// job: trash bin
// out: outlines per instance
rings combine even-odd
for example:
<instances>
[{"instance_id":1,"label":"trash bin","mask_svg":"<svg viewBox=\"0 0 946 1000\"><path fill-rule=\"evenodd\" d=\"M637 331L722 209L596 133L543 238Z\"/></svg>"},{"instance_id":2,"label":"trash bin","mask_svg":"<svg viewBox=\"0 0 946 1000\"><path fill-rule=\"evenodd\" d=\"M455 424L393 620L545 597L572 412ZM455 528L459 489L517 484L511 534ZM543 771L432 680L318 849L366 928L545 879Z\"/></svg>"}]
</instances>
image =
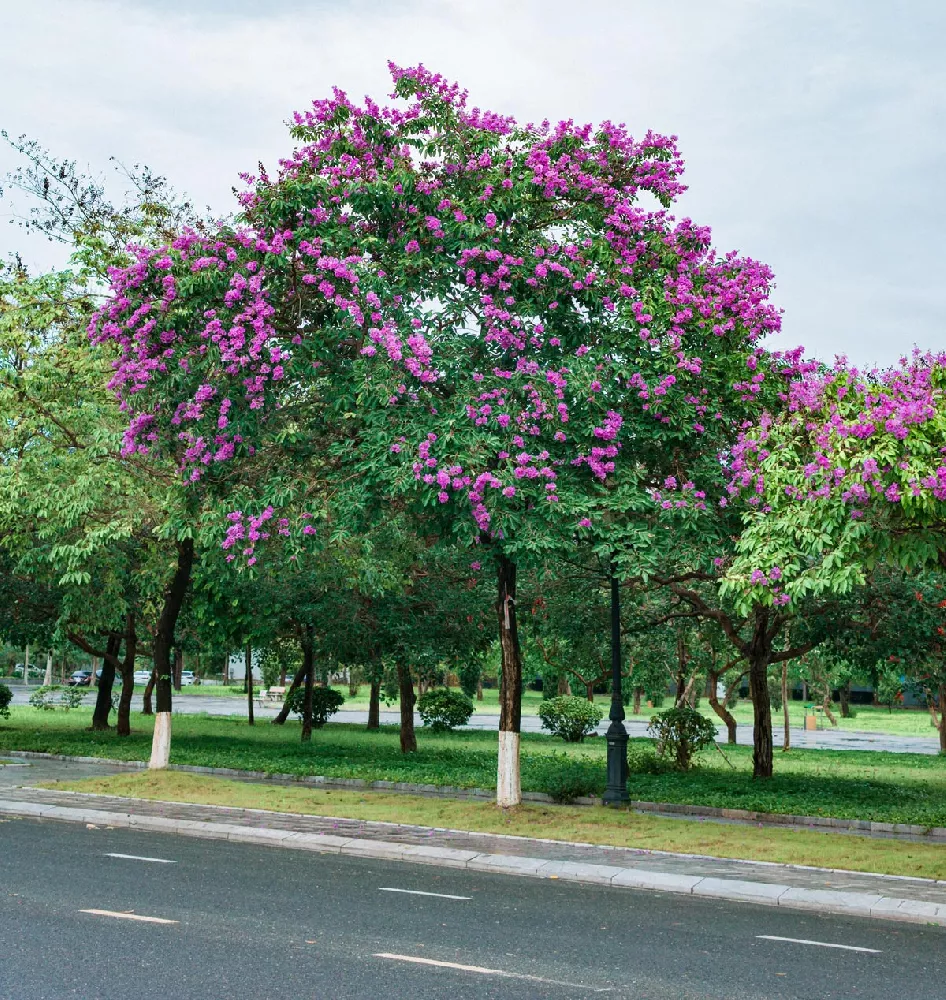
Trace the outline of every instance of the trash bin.
<instances>
[{"instance_id":1,"label":"trash bin","mask_svg":"<svg viewBox=\"0 0 946 1000\"><path fill-rule=\"evenodd\" d=\"M806 706L805 710L804 725L804 729L807 731L816 731L818 727L818 720L814 710L814 706Z\"/></svg>"}]
</instances>

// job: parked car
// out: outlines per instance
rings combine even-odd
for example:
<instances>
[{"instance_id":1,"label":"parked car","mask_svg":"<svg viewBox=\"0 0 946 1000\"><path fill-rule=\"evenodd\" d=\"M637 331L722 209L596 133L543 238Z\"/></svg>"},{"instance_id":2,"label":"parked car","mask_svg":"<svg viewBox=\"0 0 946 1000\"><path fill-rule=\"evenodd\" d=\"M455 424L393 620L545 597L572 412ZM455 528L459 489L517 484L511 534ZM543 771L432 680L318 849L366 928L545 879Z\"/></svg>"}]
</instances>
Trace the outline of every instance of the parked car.
<instances>
[{"instance_id":1,"label":"parked car","mask_svg":"<svg viewBox=\"0 0 946 1000\"><path fill-rule=\"evenodd\" d=\"M90 686L92 677L91 671L85 670L77 670L72 673L67 681L67 686Z\"/></svg>"},{"instance_id":2,"label":"parked car","mask_svg":"<svg viewBox=\"0 0 946 1000\"><path fill-rule=\"evenodd\" d=\"M134 683L137 684L147 684L151 676L151 671L147 670L136 670L133 675Z\"/></svg>"},{"instance_id":3,"label":"parked car","mask_svg":"<svg viewBox=\"0 0 946 1000\"><path fill-rule=\"evenodd\" d=\"M181 686L192 685L195 683L195 676L193 670L183 670L181 673Z\"/></svg>"}]
</instances>

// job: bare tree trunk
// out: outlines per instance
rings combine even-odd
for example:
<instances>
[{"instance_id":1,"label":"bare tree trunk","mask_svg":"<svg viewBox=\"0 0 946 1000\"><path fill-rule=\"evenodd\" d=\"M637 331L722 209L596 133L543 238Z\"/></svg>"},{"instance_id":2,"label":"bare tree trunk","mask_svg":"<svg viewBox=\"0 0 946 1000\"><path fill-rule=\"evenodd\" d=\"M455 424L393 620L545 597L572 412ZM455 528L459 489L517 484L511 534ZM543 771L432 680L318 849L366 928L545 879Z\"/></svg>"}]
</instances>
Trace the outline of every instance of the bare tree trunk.
<instances>
[{"instance_id":1,"label":"bare tree trunk","mask_svg":"<svg viewBox=\"0 0 946 1000\"><path fill-rule=\"evenodd\" d=\"M410 668L401 662L397 663L397 672L399 691L400 723L400 748L403 753L416 752L417 744L414 723L414 711L415 697Z\"/></svg>"},{"instance_id":2,"label":"bare tree trunk","mask_svg":"<svg viewBox=\"0 0 946 1000\"><path fill-rule=\"evenodd\" d=\"M941 685L939 689L939 697L940 721L938 726L940 749L940 754L946 754L946 685Z\"/></svg>"},{"instance_id":3,"label":"bare tree trunk","mask_svg":"<svg viewBox=\"0 0 946 1000\"><path fill-rule=\"evenodd\" d=\"M840 700L841 717L847 719L851 718L850 702L852 682L848 681L847 683L841 686L839 690Z\"/></svg>"},{"instance_id":4,"label":"bare tree trunk","mask_svg":"<svg viewBox=\"0 0 946 1000\"><path fill-rule=\"evenodd\" d=\"M305 680L306 672L305 659L303 659L303 665L298 669L284 698L284 702L277 716L272 720L272 724L277 725L281 725L285 723L288 717L290 710L290 699L292 695L296 690Z\"/></svg>"},{"instance_id":5,"label":"bare tree trunk","mask_svg":"<svg viewBox=\"0 0 946 1000\"><path fill-rule=\"evenodd\" d=\"M121 643L121 635L110 635L107 640L105 653L103 657L102 674L97 693L95 706L92 719L92 730L97 731L104 731L109 729L109 717L112 707L112 693L116 670L116 663Z\"/></svg>"},{"instance_id":6,"label":"bare tree trunk","mask_svg":"<svg viewBox=\"0 0 946 1000\"><path fill-rule=\"evenodd\" d=\"M182 685L181 681L183 668L183 656L182 652L179 648L175 648L173 652L172 669L172 682L173 690L180 693Z\"/></svg>"},{"instance_id":7,"label":"bare tree trunk","mask_svg":"<svg viewBox=\"0 0 946 1000\"><path fill-rule=\"evenodd\" d=\"M822 703L823 711L833 727L838 727L838 722L831 710L831 685L825 680L824 691Z\"/></svg>"},{"instance_id":8,"label":"bare tree trunk","mask_svg":"<svg viewBox=\"0 0 946 1000\"><path fill-rule=\"evenodd\" d=\"M176 625L187 590L193 565L194 551L193 539L188 538L178 542L177 564L173 575L166 586L160 615L152 638L152 648L156 685L155 724L149 769L165 769L169 761L171 741L172 688L171 681L171 653L174 642Z\"/></svg>"},{"instance_id":9,"label":"bare tree trunk","mask_svg":"<svg viewBox=\"0 0 946 1000\"><path fill-rule=\"evenodd\" d=\"M153 715L152 697L156 681L156 675L153 668L143 693L143 700L142 715Z\"/></svg>"},{"instance_id":10,"label":"bare tree trunk","mask_svg":"<svg viewBox=\"0 0 946 1000\"><path fill-rule=\"evenodd\" d=\"M641 702L643 693L643 689L635 686L633 694L633 700L632 715L641 715Z\"/></svg>"},{"instance_id":11,"label":"bare tree trunk","mask_svg":"<svg viewBox=\"0 0 946 1000\"><path fill-rule=\"evenodd\" d=\"M314 667L313 644L313 630L311 625L306 625L303 630L303 652L304 690L301 741L310 743L313 725L313 695Z\"/></svg>"},{"instance_id":12,"label":"bare tree trunk","mask_svg":"<svg viewBox=\"0 0 946 1000\"><path fill-rule=\"evenodd\" d=\"M354 670L350 667L348 669L348 678L349 696L352 698L356 698L359 692L359 685L355 679Z\"/></svg>"},{"instance_id":13,"label":"bare tree trunk","mask_svg":"<svg viewBox=\"0 0 946 1000\"><path fill-rule=\"evenodd\" d=\"M558 675L557 690L556 692L558 696L567 696L571 694L570 686L567 674L563 671Z\"/></svg>"},{"instance_id":14,"label":"bare tree trunk","mask_svg":"<svg viewBox=\"0 0 946 1000\"><path fill-rule=\"evenodd\" d=\"M372 730L376 730L380 728L380 694L381 682L378 680L372 680L370 686L368 714L367 729Z\"/></svg>"},{"instance_id":15,"label":"bare tree trunk","mask_svg":"<svg viewBox=\"0 0 946 1000\"><path fill-rule=\"evenodd\" d=\"M709 671L708 676L707 695L710 706L716 715L723 721L727 729L727 743L733 745L737 743L737 722L727 708L718 701L717 687L720 674L715 671Z\"/></svg>"},{"instance_id":16,"label":"bare tree trunk","mask_svg":"<svg viewBox=\"0 0 946 1000\"><path fill-rule=\"evenodd\" d=\"M753 729L753 777L767 779L773 776L773 741L771 707L767 681L768 669L772 654L770 642L767 635L768 615L764 609L757 609L753 633L748 652L750 693L753 705L754 724Z\"/></svg>"},{"instance_id":17,"label":"bare tree trunk","mask_svg":"<svg viewBox=\"0 0 946 1000\"><path fill-rule=\"evenodd\" d=\"M250 644L247 644L245 652L246 685L248 698L247 702L248 708L248 725L254 725L254 706L253 702L254 692L254 683L252 669L252 648Z\"/></svg>"},{"instance_id":18,"label":"bare tree trunk","mask_svg":"<svg viewBox=\"0 0 946 1000\"><path fill-rule=\"evenodd\" d=\"M521 651L518 634L516 613L517 565L501 553L498 559L496 611L498 619L501 653L501 667L499 696L500 710L497 785L497 805L505 808L521 804L520 751L522 668Z\"/></svg>"},{"instance_id":19,"label":"bare tree trunk","mask_svg":"<svg viewBox=\"0 0 946 1000\"><path fill-rule=\"evenodd\" d=\"M481 677L477 680L476 697L476 701L484 701L483 682Z\"/></svg>"},{"instance_id":20,"label":"bare tree trunk","mask_svg":"<svg viewBox=\"0 0 946 1000\"><path fill-rule=\"evenodd\" d=\"M783 752L788 752L791 748L790 723L789 698L788 673L788 661L784 660L782 666L782 677L781 681L783 708L784 731L783 742Z\"/></svg>"},{"instance_id":21,"label":"bare tree trunk","mask_svg":"<svg viewBox=\"0 0 946 1000\"><path fill-rule=\"evenodd\" d=\"M47 660L46 669L43 682L43 686L49 686L53 684L53 656L52 652L47 652Z\"/></svg>"},{"instance_id":22,"label":"bare tree trunk","mask_svg":"<svg viewBox=\"0 0 946 1000\"><path fill-rule=\"evenodd\" d=\"M117 715L117 732L119 736L130 736L130 716L134 683L134 676L137 641L135 626L135 618L133 612L127 612L126 617L125 640L125 652L120 667L122 678L122 688L119 700Z\"/></svg>"}]
</instances>

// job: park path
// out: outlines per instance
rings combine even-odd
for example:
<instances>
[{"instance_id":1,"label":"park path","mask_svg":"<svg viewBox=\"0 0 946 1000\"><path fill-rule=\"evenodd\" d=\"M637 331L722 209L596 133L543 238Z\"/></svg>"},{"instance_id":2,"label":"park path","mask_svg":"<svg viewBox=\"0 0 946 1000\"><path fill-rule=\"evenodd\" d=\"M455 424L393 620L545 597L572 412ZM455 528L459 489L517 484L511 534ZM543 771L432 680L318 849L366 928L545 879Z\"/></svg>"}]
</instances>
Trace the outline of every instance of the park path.
<instances>
[{"instance_id":1,"label":"park path","mask_svg":"<svg viewBox=\"0 0 946 1000\"><path fill-rule=\"evenodd\" d=\"M940 753L938 738L906 736L854 730L819 730L811 732L793 727L791 733L792 747L813 749L885 751L895 753L917 753L933 755ZM173 708L176 713L187 714L205 713L218 716L247 714L245 702L231 696L190 695L183 693L174 695ZM471 718L468 729L498 731L499 715L478 713ZM343 710L337 713L333 721L362 725L367 724L367 712L363 710ZM629 718L625 724L631 737L647 737L648 721ZM523 714L521 722L523 732L543 732L540 718ZM739 745L752 745L752 728L741 724L736 732ZM400 717L397 711L381 711L380 722L386 725L399 725ZM277 707L261 707L256 704L253 713L260 718L273 718L277 713ZM13 705L27 705L29 691L14 687ZM604 735L609 723L605 718L598 728L599 735ZM133 708L140 710L140 697L136 694ZM415 725L421 726L420 717L415 712ZM776 727L776 738L780 743L781 729ZM721 739L725 740L725 729L719 729Z\"/></svg>"}]
</instances>

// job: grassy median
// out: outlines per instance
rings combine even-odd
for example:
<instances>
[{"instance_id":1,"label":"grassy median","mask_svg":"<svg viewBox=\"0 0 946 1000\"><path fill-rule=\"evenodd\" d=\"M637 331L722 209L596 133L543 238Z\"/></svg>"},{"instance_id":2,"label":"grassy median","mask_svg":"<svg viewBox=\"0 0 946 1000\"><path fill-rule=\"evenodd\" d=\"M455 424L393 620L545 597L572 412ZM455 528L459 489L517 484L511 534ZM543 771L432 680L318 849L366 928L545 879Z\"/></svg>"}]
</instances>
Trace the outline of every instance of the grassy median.
<instances>
[{"instance_id":1,"label":"grassy median","mask_svg":"<svg viewBox=\"0 0 946 1000\"><path fill-rule=\"evenodd\" d=\"M269 785L175 772L123 775L49 784L45 787L169 801L221 805L365 820L376 820L437 827L591 843L648 850L658 850L941 879L946 878L946 846L876 839L835 833L799 831L664 818L595 807L525 805L503 812L490 803L437 799L404 794L333 791ZM832 875L825 874L825 885L831 885Z\"/></svg>"}]
</instances>

